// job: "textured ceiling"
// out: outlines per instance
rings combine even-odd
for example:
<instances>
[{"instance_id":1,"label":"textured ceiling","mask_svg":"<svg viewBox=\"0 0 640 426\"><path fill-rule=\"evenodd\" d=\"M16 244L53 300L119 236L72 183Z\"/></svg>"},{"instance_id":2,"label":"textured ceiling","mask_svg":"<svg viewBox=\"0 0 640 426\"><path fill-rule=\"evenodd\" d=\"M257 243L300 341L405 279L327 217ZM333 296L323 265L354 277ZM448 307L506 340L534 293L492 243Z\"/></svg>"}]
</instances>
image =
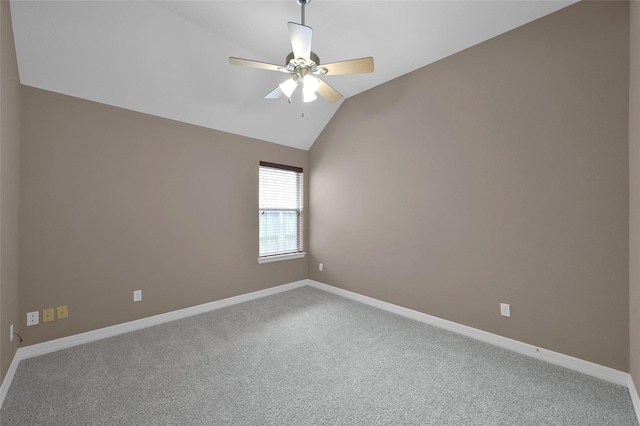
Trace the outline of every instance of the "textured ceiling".
<instances>
[{"instance_id":1,"label":"textured ceiling","mask_svg":"<svg viewBox=\"0 0 640 426\"><path fill-rule=\"evenodd\" d=\"M277 72L237 67L228 64L228 56L234 56L284 65L286 56L291 50L286 22L300 22L300 7L295 0L265 1L58 1L11 0L11 6L20 76L22 84L115 106L298 148L308 150L342 103L329 104L321 99L303 106L301 100L294 98L291 105L283 98L268 101L262 98L288 76ZM326 63L368 56L375 57L375 72L371 74L328 76L323 78L347 98L560 9L576 1L375 1L313 0L306 8L306 24L314 29L312 50Z\"/></svg>"}]
</instances>

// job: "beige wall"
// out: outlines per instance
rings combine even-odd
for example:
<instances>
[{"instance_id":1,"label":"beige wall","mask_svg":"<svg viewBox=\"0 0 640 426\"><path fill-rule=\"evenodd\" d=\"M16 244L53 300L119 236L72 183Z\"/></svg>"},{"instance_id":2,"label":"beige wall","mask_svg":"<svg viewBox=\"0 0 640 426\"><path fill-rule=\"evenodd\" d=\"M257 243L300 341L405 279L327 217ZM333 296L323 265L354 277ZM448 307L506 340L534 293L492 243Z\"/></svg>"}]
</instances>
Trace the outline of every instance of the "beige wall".
<instances>
[{"instance_id":1,"label":"beige wall","mask_svg":"<svg viewBox=\"0 0 640 426\"><path fill-rule=\"evenodd\" d=\"M310 278L473 327L625 371L629 369L628 152L628 2L582 2L347 100L310 150L311 240ZM499 316L499 302L511 304L511 319ZM318 272L317 262L324 262L324 272Z\"/></svg>"},{"instance_id":2,"label":"beige wall","mask_svg":"<svg viewBox=\"0 0 640 426\"><path fill-rule=\"evenodd\" d=\"M258 165L261 160L307 167L308 152L137 113L23 86L20 252L20 319L28 312L68 304L70 318L23 329L26 345L221 299L307 278L308 262L306 258L258 265ZM143 302L132 302L132 291L142 289Z\"/></svg>"},{"instance_id":3,"label":"beige wall","mask_svg":"<svg viewBox=\"0 0 640 426\"><path fill-rule=\"evenodd\" d=\"M636 387L640 389L640 118L640 68L640 4L633 0L630 4L630 92L629 115L629 142L630 164L630 347L630 370Z\"/></svg>"},{"instance_id":4,"label":"beige wall","mask_svg":"<svg viewBox=\"0 0 640 426\"><path fill-rule=\"evenodd\" d=\"M15 321L30 344L306 278L309 269L311 278L479 328L623 370L628 369L627 269L628 263L626 124L628 38L627 3L581 3L346 101L310 152L310 165L305 152L132 112L26 87L22 89L21 254L20 313L17 317L17 232L17 202L19 97L12 37L7 35L8 3L2 2L1 216L0 357L3 378L16 348L6 343L9 323ZM311 167L311 264L306 259L257 265L257 164L260 159ZM637 260L631 262L631 370L637 384L640 377L638 334L640 327L640 286ZM631 126L631 259L640 252L637 234L639 205L632 188L637 185L638 131ZM70 318L26 329L25 312L69 304ZM506 320L498 315L498 302L512 303L512 318ZM632 3L632 40L638 41L638 6ZM143 289L143 303L132 303L132 290ZM631 94L631 116L638 97L637 84ZM325 272L317 272L317 261L325 263ZM636 75L638 56L631 51Z\"/></svg>"},{"instance_id":5,"label":"beige wall","mask_svg":"<svg viewBox=\"0 0 640 426\"><path fill-rule=\"evenodd\" d=\"M18 332L20 325L18 319L18 225L19 187L20 113L20 88L9 3L8 1L0 1L0 158L0 384L4 379L18 346L17 337L11 344L9 337L10 324L14 324L14 331Z\"/></svg>"}]
</instances>

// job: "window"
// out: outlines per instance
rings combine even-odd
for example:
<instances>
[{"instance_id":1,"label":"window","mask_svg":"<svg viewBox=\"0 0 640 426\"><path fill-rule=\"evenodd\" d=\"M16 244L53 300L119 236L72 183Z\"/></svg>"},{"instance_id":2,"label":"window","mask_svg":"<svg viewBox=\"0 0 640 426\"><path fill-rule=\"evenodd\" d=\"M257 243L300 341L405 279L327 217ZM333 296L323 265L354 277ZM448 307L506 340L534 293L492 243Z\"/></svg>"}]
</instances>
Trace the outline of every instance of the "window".
<instances>
[{"instance_id":1,"label":"window","mask_svg":"<svg viewBox=\"0 0 640 426\"><path fill-rule=\"evenodd\" d=\"M264 162L260 162L259 179L259 263L302 257L306 254L303 250L303 168Z\"/></svg>"}]
</instances>

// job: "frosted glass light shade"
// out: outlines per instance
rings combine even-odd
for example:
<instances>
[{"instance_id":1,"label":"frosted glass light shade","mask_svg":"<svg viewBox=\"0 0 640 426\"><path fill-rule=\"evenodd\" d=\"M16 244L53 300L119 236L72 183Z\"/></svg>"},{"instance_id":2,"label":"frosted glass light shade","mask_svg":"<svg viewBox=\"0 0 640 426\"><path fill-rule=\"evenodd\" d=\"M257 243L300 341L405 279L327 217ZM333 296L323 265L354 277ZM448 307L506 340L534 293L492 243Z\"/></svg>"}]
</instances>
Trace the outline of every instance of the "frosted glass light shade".
<instances>
[{"instance_id":1,"label":"frosted glass light shade","mask_svg":"<svg viewBox=\"0 0 640 426\"><path fill-rule=\"evenodd\" d=\"M311 102L317 99L316 93L304 90L303 93L303 102L308 103L306 102Z\"/></svg>"},{"instance_id":2,"label":"frosted glass light shade","mask_svg":"<svg viewBox=\"0 0 640 426\"><path fill-rule=\"evenodd\" d=\"M319 79L310 75L306 75L303 80L304 88L306 90L313 92L317 91L317 90L319 86Z\"/></svg>"},{"instance_id":3,"label":"frosted glass light shade","mask_svg":"<svg viewBox=\"0 0 640 426\"><path fill-rule=\"evenodd\" d=\"M319 86L319 82L317 78L308 75L303 78L303 102L309 102L313 101L318 98L315 93Z\"/></svg>"},{"instance_id":4,"label":"frosted glass light shade","mask_svg":"<svg viewBox=\"0 0 640 426\"><path fill-rule=\"evenodd\" d=\"M297 87L297 83L292 77L279 85L280 88L285 95L290 99L293 92L296 88Z\"/></svg>"}]
</instances>

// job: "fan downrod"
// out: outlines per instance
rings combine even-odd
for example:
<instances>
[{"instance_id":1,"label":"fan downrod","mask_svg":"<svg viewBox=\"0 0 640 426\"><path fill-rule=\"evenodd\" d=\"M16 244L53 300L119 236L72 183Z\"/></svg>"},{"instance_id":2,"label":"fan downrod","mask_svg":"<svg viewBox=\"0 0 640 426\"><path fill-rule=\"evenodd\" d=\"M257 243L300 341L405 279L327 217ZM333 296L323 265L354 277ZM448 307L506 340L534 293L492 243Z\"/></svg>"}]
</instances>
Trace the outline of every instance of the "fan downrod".
<instances>
[{"instance_id":1,"label":"fan downrod","mask_svg":"<svg viewBox=\"0 0 640 426\"><path fill-rule=\"evenodd\" d=\"M297 0L297 2L301 7L301 24L304 25L305 25L305 6L311 2L311 0Z\"/></svg>"}]
</instances>

